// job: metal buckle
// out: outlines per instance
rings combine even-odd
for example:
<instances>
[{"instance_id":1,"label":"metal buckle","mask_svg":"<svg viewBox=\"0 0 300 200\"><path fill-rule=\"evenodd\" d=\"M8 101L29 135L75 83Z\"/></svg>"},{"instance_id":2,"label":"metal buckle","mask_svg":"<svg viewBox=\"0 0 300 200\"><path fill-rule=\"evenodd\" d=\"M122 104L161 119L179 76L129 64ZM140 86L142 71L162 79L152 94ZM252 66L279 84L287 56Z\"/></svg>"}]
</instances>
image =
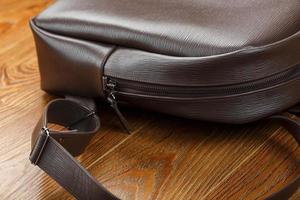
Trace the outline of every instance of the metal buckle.
<instances>
[{"instance_id":1,"label":"metal buckle","mask_svg":"<svg viewBox=\"0 0 300 200\"><path fill-rule=\"evenodd\" d=\"M37 165L42 155L47 143L50 136L50 132L48 128L47 127L43 127L41 130L41 132L30 154L30 158L29 158L32 164Z\"/></svg>"}]
</instances>

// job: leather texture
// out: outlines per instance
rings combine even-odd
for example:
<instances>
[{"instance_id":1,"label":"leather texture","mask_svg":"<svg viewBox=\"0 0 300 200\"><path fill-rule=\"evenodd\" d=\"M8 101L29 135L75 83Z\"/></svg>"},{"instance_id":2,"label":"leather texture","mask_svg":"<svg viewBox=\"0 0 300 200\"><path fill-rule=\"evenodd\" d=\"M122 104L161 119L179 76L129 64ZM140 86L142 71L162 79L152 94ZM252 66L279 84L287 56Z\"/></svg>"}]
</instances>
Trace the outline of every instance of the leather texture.
<instances>
[{"instance_id":1,"label":"leather texture","mask_svg":"<svg viewBox=\"0 0 300 200\"><path fill-rule=\"evenodd\" d=\"M69 94L90 97L105 97L101 77L106 76L134 82L140 82L158 86L205 87L229 87L233 85L245 84L282 73L300 64L300 11L300 4L298 0L291 0L284 2L278 0L258 1L183 1L164 1L160 2L143 0L138 2L124 1L76 1L59 1L36 17L31 23L35 37L40 66L42 89L50 93L60 95ZM264 89L236 95L217 96L213 98L194 98L193 100L168 98L164 96L155 98L146 98L140 95L130 95L118 97L123 103L178 116L188 118L226 123L245 123L254 121L284 110L298 103L300 99L298 92L300 85L299 79L289 83L271 86ZM211 107L216 108L212 112Z\"/></svg>"},{"instance_id":2,"label":"leather texture","mask_svg":"<svg viewBox=\"0 0 300 200\"><path fill-rule=\"evenodd\" d=\"M241 1L237 0L229 0L225 1L213 0L141 0L137 1L125 0L67 0L57 2L36 18L37 26L57 34L72 36L83 39L103 42L156 53L177 56L192 56L199 57L213 55L222 54L245 48L264 46L287 38L299 32L300 20L300 4L299 0L267 0L261 1L245 0Z\"/></svg>"},{"instance_id":3,"label":"leather texture","mask_svg":"<svg viewBox=\"0 0 300 200\"><path fill-rule=\"evenodd\" d=\"M127 0L123 1L89 0L91 1L77 0L73 1L59 1L36 17L32 25L36 32L44 31L45 36L39 35L41 41L36 43L44 43L48 47L56 35L65 36L62 40L72 40L73 45L83 50L80 52L86 56L94 56L96 52L88 52L94 44L99 44L98 48L105 47L104 43L114 46L115 50L107 61L102 63L106 75L134 81L140 81L153 84L195 86L207 86L237 84L263 78L283 71L300 63L299 53L300 49L300 2L296 0L283 1L279 0L255 1L250 0L242 1L233 0L229 1L209 1L203 0L182 2L178 0L164 1L153 1L145 0L134 2ZM87 41L94 43L83 48L76 43ZM105 61L104 52L99 50L99 61ZM74 53L73 57L79 55L71 50L66 50L69 54ZM66 46L67 41L60 41L62 47Z\"/></svg>"},{"instance_id":4,"label":"leather texture","mask_svg":"<svg viewBox=\"0 0 300 200\"><path fill-rule=\"evenodd\" d=\"M40 69L42 89L50 93L58 95L68 94L89 97L99 97L106 98L102 83L102 76L108 76L133 82L140 82L150 85L184 87L188 88L203 87L228 87L263 80L268 77L277 75L293 68L300 63L300 34L296 35L273 45L259 48L249 48L217 56L199 57L178 57L148 52L116 46L115 44L107 44L79 39L70 36L58 35L38 27L35 19L31 23L36 43ZM188 99L179 99L163 97L149 98L139 95L131 95L117 97L124 103L147 109L187 118L226 123L245 123L257 120L285 110L299 102L300 98L299 90L300 86L300 78L294 78L294 80L261 90L253 91L237 95L226 95L206 98L202 97L192 98L193 94Z\"/></svg>"}]
</instances>

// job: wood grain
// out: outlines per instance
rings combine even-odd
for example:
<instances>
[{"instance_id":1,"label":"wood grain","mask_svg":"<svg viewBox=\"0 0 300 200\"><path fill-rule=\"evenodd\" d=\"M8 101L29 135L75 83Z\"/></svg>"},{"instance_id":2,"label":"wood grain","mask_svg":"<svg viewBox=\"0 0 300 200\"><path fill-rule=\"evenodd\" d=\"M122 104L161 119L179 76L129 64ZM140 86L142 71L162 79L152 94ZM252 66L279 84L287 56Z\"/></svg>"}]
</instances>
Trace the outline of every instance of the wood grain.
<instances>
[{"instance_id":1,"label":"wood grain","mask_svg":"<svg viewBox=\"0 0 300 200\"><path fill-rule=\"evenodd\" d=\"M129 120L135 131L130 135L125 134L120 127L117 119L108 107L102 105L101 109L102 125L101 131L95 136L85 153L78 158L89 171L110 190L118 196L124 199L201 199L205 200L216 199L260 199L277 190L300 173L299 160L299 149L289 134L283 129L276 125L264 122L243 126L220 125L188 120L137 110L122 109ZM33 39L27 21L50 4L51 0L1 0L0 5L0 157L0 199L73 199L65 191L39 169L31 165L27 158L30 152L30 138L32 130L47 102L54 97L46 94L39 89L39 75L37 61ZM300 191L292 199L300 199Z\"/></svg>"}]
</instances>

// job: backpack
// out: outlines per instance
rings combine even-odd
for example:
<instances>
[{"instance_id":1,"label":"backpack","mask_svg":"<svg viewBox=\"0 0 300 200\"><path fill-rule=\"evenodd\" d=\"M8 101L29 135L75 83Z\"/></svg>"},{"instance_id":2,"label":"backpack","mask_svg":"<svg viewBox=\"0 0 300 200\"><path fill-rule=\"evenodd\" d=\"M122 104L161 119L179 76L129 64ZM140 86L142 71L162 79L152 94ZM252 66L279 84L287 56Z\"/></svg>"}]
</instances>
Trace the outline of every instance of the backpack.
<instances>
[{"instance_id":1,"label":"backpack","mask_svg":"<svg viewBox=\"0 0 300 200\"><path fill-rule=\"evenodd\" d=\"M41 78L41 88L48 93L67 97L51 101L46 108L32 135L32 150L29 160L48 174L77 199L118 199L93 178L73 157L82 153L92 137L100 129L100 120L97 114L95 99L99 102L103 100L107 101L117 115L125 130L130 133L130 126L119 108L121 104L191 119L232 124L244 124L260 120L271 120L279 123L291 132L298 143L300 142L300 123L281 112L285 112L300 115L300 71L300 9L299 0L282 1L278 0L258 1L224 1L212 0L184 1L174 0L170 1L148 0L135 1L73 0L71 1L58 1L32 20L30 24L35 39ZM300 185L300 176L288 185L266 199L288 199ZM52 131L47 126L48 122L65 126L68 131Z\"/></svg>"}]
</instances>

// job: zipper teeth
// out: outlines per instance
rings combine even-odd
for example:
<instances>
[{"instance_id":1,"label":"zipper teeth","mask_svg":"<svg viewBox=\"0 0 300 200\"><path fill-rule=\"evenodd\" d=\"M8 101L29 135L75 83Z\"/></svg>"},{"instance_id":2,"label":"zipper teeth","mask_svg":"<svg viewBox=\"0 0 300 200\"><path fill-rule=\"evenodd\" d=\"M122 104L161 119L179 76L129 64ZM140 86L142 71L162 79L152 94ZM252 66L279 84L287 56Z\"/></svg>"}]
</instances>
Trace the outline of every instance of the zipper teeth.
<instances>
[{"instance_id":1,"label":"zipper teeth","mask_svg":"<svg viewBox=\"0 0 300 200\"><path fill-rule=\"evenodd\" d=\"M116 78L108 77L109 80L113 80L116 84L115 91L118 93L127 93L145 95L167 96L174 97L203 97L218 96L239 94L257 90L266 88L274 86L300 76L300 65L297 66L278 74L271 76L268 78L241 84L237 85L219 86L199 86L201 87L193 86L178 86L156 85L139 82L130 81L122 79Z\"/></svg>"}]
</instances>

